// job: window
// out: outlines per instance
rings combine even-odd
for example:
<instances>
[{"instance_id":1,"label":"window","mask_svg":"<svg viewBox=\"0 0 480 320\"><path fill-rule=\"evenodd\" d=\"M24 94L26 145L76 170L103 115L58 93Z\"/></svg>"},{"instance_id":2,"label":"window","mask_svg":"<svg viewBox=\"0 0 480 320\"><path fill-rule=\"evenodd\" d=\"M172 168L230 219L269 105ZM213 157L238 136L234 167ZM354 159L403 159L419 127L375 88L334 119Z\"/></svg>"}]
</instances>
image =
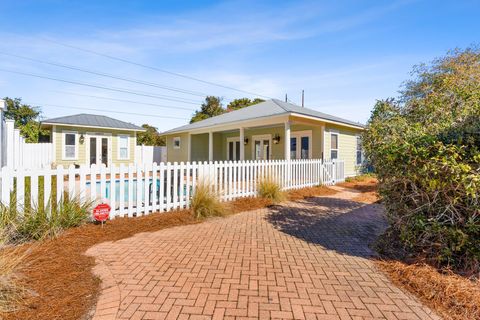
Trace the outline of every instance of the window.
<instances>
[{"instance_id":1,"label":"window","mask_svg":"<svg viewBox=\"0 0 480 320\"><path fill-rule=\"evenodd\" d=\"M74 132L64 132L63 135L63 158L66 160L75 160L77 157L77 148L76 133Z\"/></svg>"},{"instance_id":2,"label":"window","mask_svg":"<svg viewBox=\"0 0 480 320\"><path fill-rule=\"evenodd\" d=\"M331 159L338 159L338 133L331 133Z\"/></svg>"},{"instance_id":3,"label":"window","mask_svg":"<svg viewBox=\"0 0 480 320\"><path fill-rule=\"evenodd\" d=\"M357 165L361 165L363 161L362 156L363 153L362 146L361 136L357 136L356 139L356 163Z\"/></svg>"},{"instance_id":4,"label":"window","mask_svg":"<svg viewBox=\"0 0 480 320\"><path fill-rule=\"evenodd\" d=\"M180 137L174 137L173 140L173 148L176 149L180 149L180 141L181 143Z\"/></svg>"},{"instance_id":5,"label":"window","mask_svg":"<svg viewBox=\"0 0 480 320\"><path fill-rule=\"evenodd\" d=\"M124 159L122 160L129 159L129 136L127 135L121 135L119 136L118 137L118 159ZM103 143L102 146L103 148Z\"/></svg>"}]
</instances>

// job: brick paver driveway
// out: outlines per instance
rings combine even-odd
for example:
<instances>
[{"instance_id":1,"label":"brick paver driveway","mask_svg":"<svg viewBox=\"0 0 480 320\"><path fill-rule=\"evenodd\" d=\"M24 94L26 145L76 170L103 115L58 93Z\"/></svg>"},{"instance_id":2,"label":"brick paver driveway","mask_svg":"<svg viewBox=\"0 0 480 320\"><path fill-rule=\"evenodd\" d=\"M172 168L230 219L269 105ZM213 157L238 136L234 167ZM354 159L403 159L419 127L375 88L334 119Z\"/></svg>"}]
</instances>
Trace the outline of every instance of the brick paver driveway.
<instances>
[{"instance_id":1,"label":"brick paver driveway","mask_svg":"<svg viewBox=\"0 0 480 320\"><path fill-rule=\"evenodd\" d=\"M369 318L404 319L439 319L429 309L421 305L416 299L397 288L382 275L368 258L374 253L366 246L385 226L380 206L360 204L350 200L355 194L351 191L344 190L331 197L314 198L273 208L242 213L226 218L212 219L200 224L177 227L156 232L139 234L131 238L112 243L104 243L91 248L88 253L95 256L98 264L95 271L102 279L102 292L96 308L94 319L210 319L246 318L323 319L364 319Z\"/></svg>"}]
</instances>

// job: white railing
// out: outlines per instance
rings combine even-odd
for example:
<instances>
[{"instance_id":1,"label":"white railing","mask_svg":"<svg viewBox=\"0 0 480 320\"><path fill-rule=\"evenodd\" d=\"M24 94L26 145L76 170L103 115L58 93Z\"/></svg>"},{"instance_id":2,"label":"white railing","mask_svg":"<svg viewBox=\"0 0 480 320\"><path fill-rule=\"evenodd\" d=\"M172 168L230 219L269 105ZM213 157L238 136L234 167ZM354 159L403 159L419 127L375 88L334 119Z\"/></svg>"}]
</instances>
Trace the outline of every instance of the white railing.
<instances>
[{"instance_id":1,"label":"white railing","mask_svg":"<svg viewBox=\"0 0 480 320\"><path fill-rule=\"evenodd\" d=\"M325 161L312 159L310 160L287 160L184 163L166 163L132 166L83 166L77 169L72 166L64 169L61 165L55 169L12 170L7 167L3 167L0 174L0 202L7 206L14 205L21 209L28 203L33 206L43 206L48 209L49 200L59 202L64 197L79 197L82 201L107 202L112 207L111 218L128 216L129 217L145 215L154 212L161 212L190 207L190 199L199 183L207 183L218 193L222 200L226 201L241 197L256 196L258 182L267 177L275 181L285 190L320 185L331 185L344 180L344 161Z\"/></svg>"}]
</instances>

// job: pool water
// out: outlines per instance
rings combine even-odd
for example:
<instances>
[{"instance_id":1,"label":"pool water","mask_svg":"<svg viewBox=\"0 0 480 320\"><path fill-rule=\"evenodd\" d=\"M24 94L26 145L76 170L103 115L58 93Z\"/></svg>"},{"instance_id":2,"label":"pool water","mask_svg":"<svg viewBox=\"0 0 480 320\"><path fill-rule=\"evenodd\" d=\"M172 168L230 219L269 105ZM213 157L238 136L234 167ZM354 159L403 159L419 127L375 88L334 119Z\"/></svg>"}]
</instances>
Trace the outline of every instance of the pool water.
<instances>
[{"instance_id":1,"label":"pool water","mask_svg":"<svg viewBox=\"0 0 480 320\"><path fill-rule=\"evenodd\" d=\"M137 201L137 187L141 188L141 200L145 199L145 179L141 180L140 186L138 184L137 179L133 179L132 196L132 201L135 202ZM115 180L114 186L115 198L118 202L120 198L120 180ZM124 202L127 203L129 198L129 180L124 180ZM105 198L109 200L112 190L111 181L106 181L105 186L106 189ZM96 181L96 192L97 196L101 195L101 183L98 181ZM152 179L148 179L149 187L149 199L153 198L152 197ZM160 182L158 179L156 182L157 199L159 198ZM183 194L185 197L187 189L185 184L183 187ZM90 188L91 182L86 182L87 188ZM164 196L166 196L166 183L164 186ZM171 194L173 194L173 182L171 185ZM180 190L178 190L177 195L180 196Z\"/></svg>"}]
</instances>

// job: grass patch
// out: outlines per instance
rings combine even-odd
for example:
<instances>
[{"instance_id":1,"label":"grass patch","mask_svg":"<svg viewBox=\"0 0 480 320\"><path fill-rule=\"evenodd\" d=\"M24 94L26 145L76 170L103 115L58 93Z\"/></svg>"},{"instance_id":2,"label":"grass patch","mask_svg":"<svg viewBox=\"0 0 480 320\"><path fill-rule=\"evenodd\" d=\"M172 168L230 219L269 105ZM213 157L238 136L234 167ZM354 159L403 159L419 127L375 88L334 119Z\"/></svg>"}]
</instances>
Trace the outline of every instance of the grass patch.
<instances>
[{"instance_id":1,"label":"grass patch","mask_svg":"<svg viewBox=\"0 0 480 320\"><path fill-rule=\"evenodd\" d=\"M79 226L89 220L92 203L88 202L83 202L76 198L66 198L52 208L49 203L45 209L43 206L29 206L19 210L14 206L6 207L0 204L0 229L4 230L4 238L7 243L18 243L27 241L44 239L50 237L56 237L61 232L66 229Z\"/></svg>"},{"instance_id":2,"label":"grass patch","mask_svg":"<svg viewBox=\"0 0 480 320\"><path fill-rule=\"evenodd\" d=\"M220 200L219 196L214 191L212 186L204 182L197 185L194 193L191 199L191 210L194 217L198 219L203 218L215 216L223 216L227 213L226 206Z\"/></svg>"},{"instance_id":3,"label":"grass patch","mask_svg":"<svg viewBox=\"0 0 480 320\"><path fill-rule=\"evenodd\" d=\"M286 194L282 190L280 184L271 178L267 178L260 180L257 187L257 193L259 197L270 200L273 204L279 203L286 200Z\"/></svg>"}]
</instances>

